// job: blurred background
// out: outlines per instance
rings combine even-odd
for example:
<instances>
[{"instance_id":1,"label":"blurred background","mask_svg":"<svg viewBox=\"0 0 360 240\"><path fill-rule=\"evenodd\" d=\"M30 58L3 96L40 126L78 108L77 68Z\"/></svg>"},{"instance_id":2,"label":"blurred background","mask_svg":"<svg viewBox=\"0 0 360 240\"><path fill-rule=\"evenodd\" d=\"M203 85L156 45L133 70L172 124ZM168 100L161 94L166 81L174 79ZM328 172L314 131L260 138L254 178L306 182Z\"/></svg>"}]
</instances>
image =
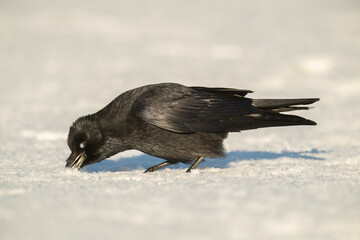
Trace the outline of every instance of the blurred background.
<instances>
[{"instance_id":1,"label":"blurred background","mask_svg":"<svg viewBox=\"0 0 360 240\"><path fill-rule=\"evenodd\" d=\"M180 1L117 1L109 0L45 1L41 0L27 1L14 0L10 1L3 0L0 4L0 79L1 83L0 106L3 113L0 118L1 130L11 134L17 134L13 129L59 130L66 129L73 120L80 115L96 111L123 91L146 84L162 82L177 82L186 85L220 86L250 89L256 91L251 97L321 97L320 110L309 114L313 116L326 114L333 122L323 121L320 125L329 124L343 135L351 134L353 129L347 131L333 109L341 110L349 98L353 107L350 112L342 111L344 119L354 119L359 107L359 101L360 49L359 2L346 0L290 1L281 0L261 1ZM359 131L359 122L346 122ZM323 105L332 105L328 109ZM21 120L21 128L17 124Z\"/></svg>"},{"instance_id":2,"label":"blurred background","mask_svg":"<svg viewBox=\"0 0 360 240\"><path fill-rule=\"evenodd\" d=\"M91 226L103 226L96 218L111 220L111 210L91 212L100 205L90 203L84 207L81 201L71 198L89 192L89 179L97 184L93 178L102 174L65 175L62 170L67 154L66 137L69 126L77 117L97 111L122 92L142 85L163 82L175 82L187 85L230 87L255 90L251 97L260 98L321 97L314 110L298 113L319 123L315 128L266 129L231 135L226 143L227 151L265 151L272 152L293 151L326 152L328 159L345 160L331 164L335 167L324 182L325 186L340 179L331 177L336 173L349 178L333 191L324 190L325 202L318 202L319 209L308 209L309 218L314 214L318 230L309 226L301 235L301 226L308 218L296 218L304 209L302 204L315 200L310 197L295 206L294 216L283 218L280 202L270 201L269 208L278 208L280 212L264 216L258 206L240 219L235 217L231 222L243 225L242 230L251 229L244 237L272 236L297 239L311 236L317 239L354 239L359 237L359 189L358 167L359 163L360 101L360 2L355 0L305 0L297 1L275 0L174 1L160 0L141 1L103 0L0 0L0 7L0 196L0 239L16 239L21 231L27 232L30 239L46 238L56 231L58 238L71 236L60 232L64 224L69 227L70 216ZM162 216L162 221L151 224L152 214L146 211L137 223L127 223L127 236L135 236L133 231L141 231L142 227L147 226L145 233L149 235L152 227L169 227L176 233L175 226L190 228L167 215ZM56 213L53 225L48 220L61 204L55 201L64 194L71 196L61 202L74 211L75 216ZM241 239L235 225L216 227L225 239ZM101 198L101 188L93 194L110 206L117 206L122 193L115 194L110 203ZM338 208L343 199L332 202L332 194L350 194L348 205ZM210 224L228 218L217 210L208 213ZM194 217L186 212L182 219L189 223L197 224L203 217ZM78 179L79 188L72 193L66 186L69 180ZM158 176L151 187L162 193L156 183L165 184L169 179ZM210 239L217 236L201 232L191 239ZM199 197L204 204L212 191L212 186ZM246 217L259 222L260 226L246 224ZM131 210L133 198L122 199ZM313 171L317 177L325 169L329 170L328 166ZM328 224L336 228L329 235L325 229ZM136 186L134 191L140 194L146 186ZM31 224L32 215L41 215ZM181 214L168 205L175 215ZM48 228L44 235L41 224ZM106 236L97 231L93 236ZM163 233L168 237L172 236L171 231ZM22 208L31 201L28 210ZM334 220L322 219L322 214ZM75 223L82 230L86 226ZM114 181L114 176L103 176ZM291 195L286 187L283 193ZM139 206L147 209L152 205ZM302 196L300 191L293 196ZM289 220L293 225L284 225ZM228 207L228 213L235 209ZM287 179L291 190L291 180ZM209 226L201 225L204 230ZM178 233L179 238L186 236ZM255 194L251 200L257 199Z\"/></svg>"}]
</instances>

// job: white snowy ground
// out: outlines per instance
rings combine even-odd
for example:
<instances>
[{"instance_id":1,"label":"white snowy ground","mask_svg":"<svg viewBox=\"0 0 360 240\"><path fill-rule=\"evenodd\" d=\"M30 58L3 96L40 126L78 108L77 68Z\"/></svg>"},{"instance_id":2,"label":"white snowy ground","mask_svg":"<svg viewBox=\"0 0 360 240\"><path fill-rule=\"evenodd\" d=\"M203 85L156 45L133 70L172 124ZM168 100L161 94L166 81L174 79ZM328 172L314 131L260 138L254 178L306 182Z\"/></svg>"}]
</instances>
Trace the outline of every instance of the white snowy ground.
<instances>
[{"instance_id":1,"label":"white snowy ground","mask_svg":"<svg viewBox=\"0 0 360 240\"><path fill-rule=\"evenodd\" d=\"M2 0L0 7L0 239L277 239L360 239L360 120L360 5L358 1L337 0L213 1L174 1L60 0L56 1L40 0L23 1ZM143 174L143 169L160 162L137 152L126 152L79 171L64 170L64 164L69 152L66 142L67 128L79 116L97 111L121 92L144 84L168 81L191 85L218 86L252 89L256 91L251 97L320 97L321 101L310 111L297 113L318 122L318 126L263 129L231 135L225 144L229 153L227 159L209 160L191 174L185 174L186 165L180 165L150 174Z\"/></svg>"}]
</instances>

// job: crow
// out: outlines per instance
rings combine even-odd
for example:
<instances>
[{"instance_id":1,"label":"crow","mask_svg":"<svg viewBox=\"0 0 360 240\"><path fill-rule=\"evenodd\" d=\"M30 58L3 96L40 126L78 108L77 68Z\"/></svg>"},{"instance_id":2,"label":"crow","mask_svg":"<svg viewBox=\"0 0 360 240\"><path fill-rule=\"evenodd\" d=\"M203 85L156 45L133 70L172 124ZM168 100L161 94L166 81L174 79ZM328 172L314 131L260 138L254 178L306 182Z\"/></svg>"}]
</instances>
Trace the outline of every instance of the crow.
<instances>
[{"instance_id":1,"label":"crow","mask_svg":"<svg viewBox=\"0 0 360 240\"><path fill-rule=\"evenodd\" d=\"M320 98L283 99L253 99L244 97L253 91L227 88L188 87L174 83L161 83L143 86L123 93L98 112L78 118L70 127L67 142L71 152L66 162L66 167L70 168L79 169L87 165L99 162L113 155L127 150L134 149L153 156L165 159L166 161L149 168L144 172L152 172L164 167L180 162L191 164L187 171L194 169L206 158L224 157L225 153L222 141L227 138L229 132L238 132L251 129L297 125L316 125L315 122L298 116L281 114L281 112L310 109L302 105L312 104Z\"/></svg>"}]
</instances>

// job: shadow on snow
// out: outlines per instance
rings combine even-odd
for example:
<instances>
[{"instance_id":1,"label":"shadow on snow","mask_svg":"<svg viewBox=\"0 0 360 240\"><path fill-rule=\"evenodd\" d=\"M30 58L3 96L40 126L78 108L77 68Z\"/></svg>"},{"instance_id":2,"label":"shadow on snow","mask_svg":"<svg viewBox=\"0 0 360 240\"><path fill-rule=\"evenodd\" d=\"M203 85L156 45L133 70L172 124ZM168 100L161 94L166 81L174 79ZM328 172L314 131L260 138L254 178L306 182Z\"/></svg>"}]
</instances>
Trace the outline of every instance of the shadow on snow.
<instances>
[{"instance_id":1,"label":"shadow on snow","mask_svg":"<svg viewBox=\"0 0 360 240\"><path fill-rule=\"evenodd\" d=\"M237 151L229 152L225 158L210 159L206 159L203 163L200 164L199 169L207 168L211 167L218 168L228 168L230 165L230 163L248 160L274 160L282 158L302 159L311 160L324 160L324 158L317 156L318 154L325 153L325 151L320 151L316 149L313 149L309 151L291 152L293 151L283 151L280 153L260 151ZM128 171L136 169L143 170L162 162L165 161L164 159L153 157L149 155L143 154L142 155L133 157L123 158L116 160L105 160L99 163L87 166L82 169L82 171L87 172L109 172ZM178 163L166 168L175 169L186 169L190 166L182 163Z\"/></svg>"}]
</instances>

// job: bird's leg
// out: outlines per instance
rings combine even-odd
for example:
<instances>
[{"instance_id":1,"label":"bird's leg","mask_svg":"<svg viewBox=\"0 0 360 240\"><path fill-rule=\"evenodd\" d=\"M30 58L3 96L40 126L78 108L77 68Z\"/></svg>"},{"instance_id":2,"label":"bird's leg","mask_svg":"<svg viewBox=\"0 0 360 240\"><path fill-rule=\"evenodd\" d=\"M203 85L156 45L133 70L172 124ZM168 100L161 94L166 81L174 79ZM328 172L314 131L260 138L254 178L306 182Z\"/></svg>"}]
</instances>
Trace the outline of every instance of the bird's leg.
<instances>
[{"instance_id":1,"label":"bird's leg","mask_svg":"<svg viewBox=\"0 0 360 240\"><path fill-rule=\"evenodd\" d=\"M190 170L196 169L200 163L204 160L204 157L199 157L188 169L186 172L189 173L192 171Z\"/></svg>"},{"instance_id":2,"label":"bird's leg","mask_svg":"<svg viewBox=\"0 0 360 240\"><path fill-rule=\"evenodd\" d=\"M164 162L154 166L147 169L146 169L144 173L157 171L158 170L164 167L171 165L173 163L171 163L167 161Z\"/></svg>"}]
</instances>

